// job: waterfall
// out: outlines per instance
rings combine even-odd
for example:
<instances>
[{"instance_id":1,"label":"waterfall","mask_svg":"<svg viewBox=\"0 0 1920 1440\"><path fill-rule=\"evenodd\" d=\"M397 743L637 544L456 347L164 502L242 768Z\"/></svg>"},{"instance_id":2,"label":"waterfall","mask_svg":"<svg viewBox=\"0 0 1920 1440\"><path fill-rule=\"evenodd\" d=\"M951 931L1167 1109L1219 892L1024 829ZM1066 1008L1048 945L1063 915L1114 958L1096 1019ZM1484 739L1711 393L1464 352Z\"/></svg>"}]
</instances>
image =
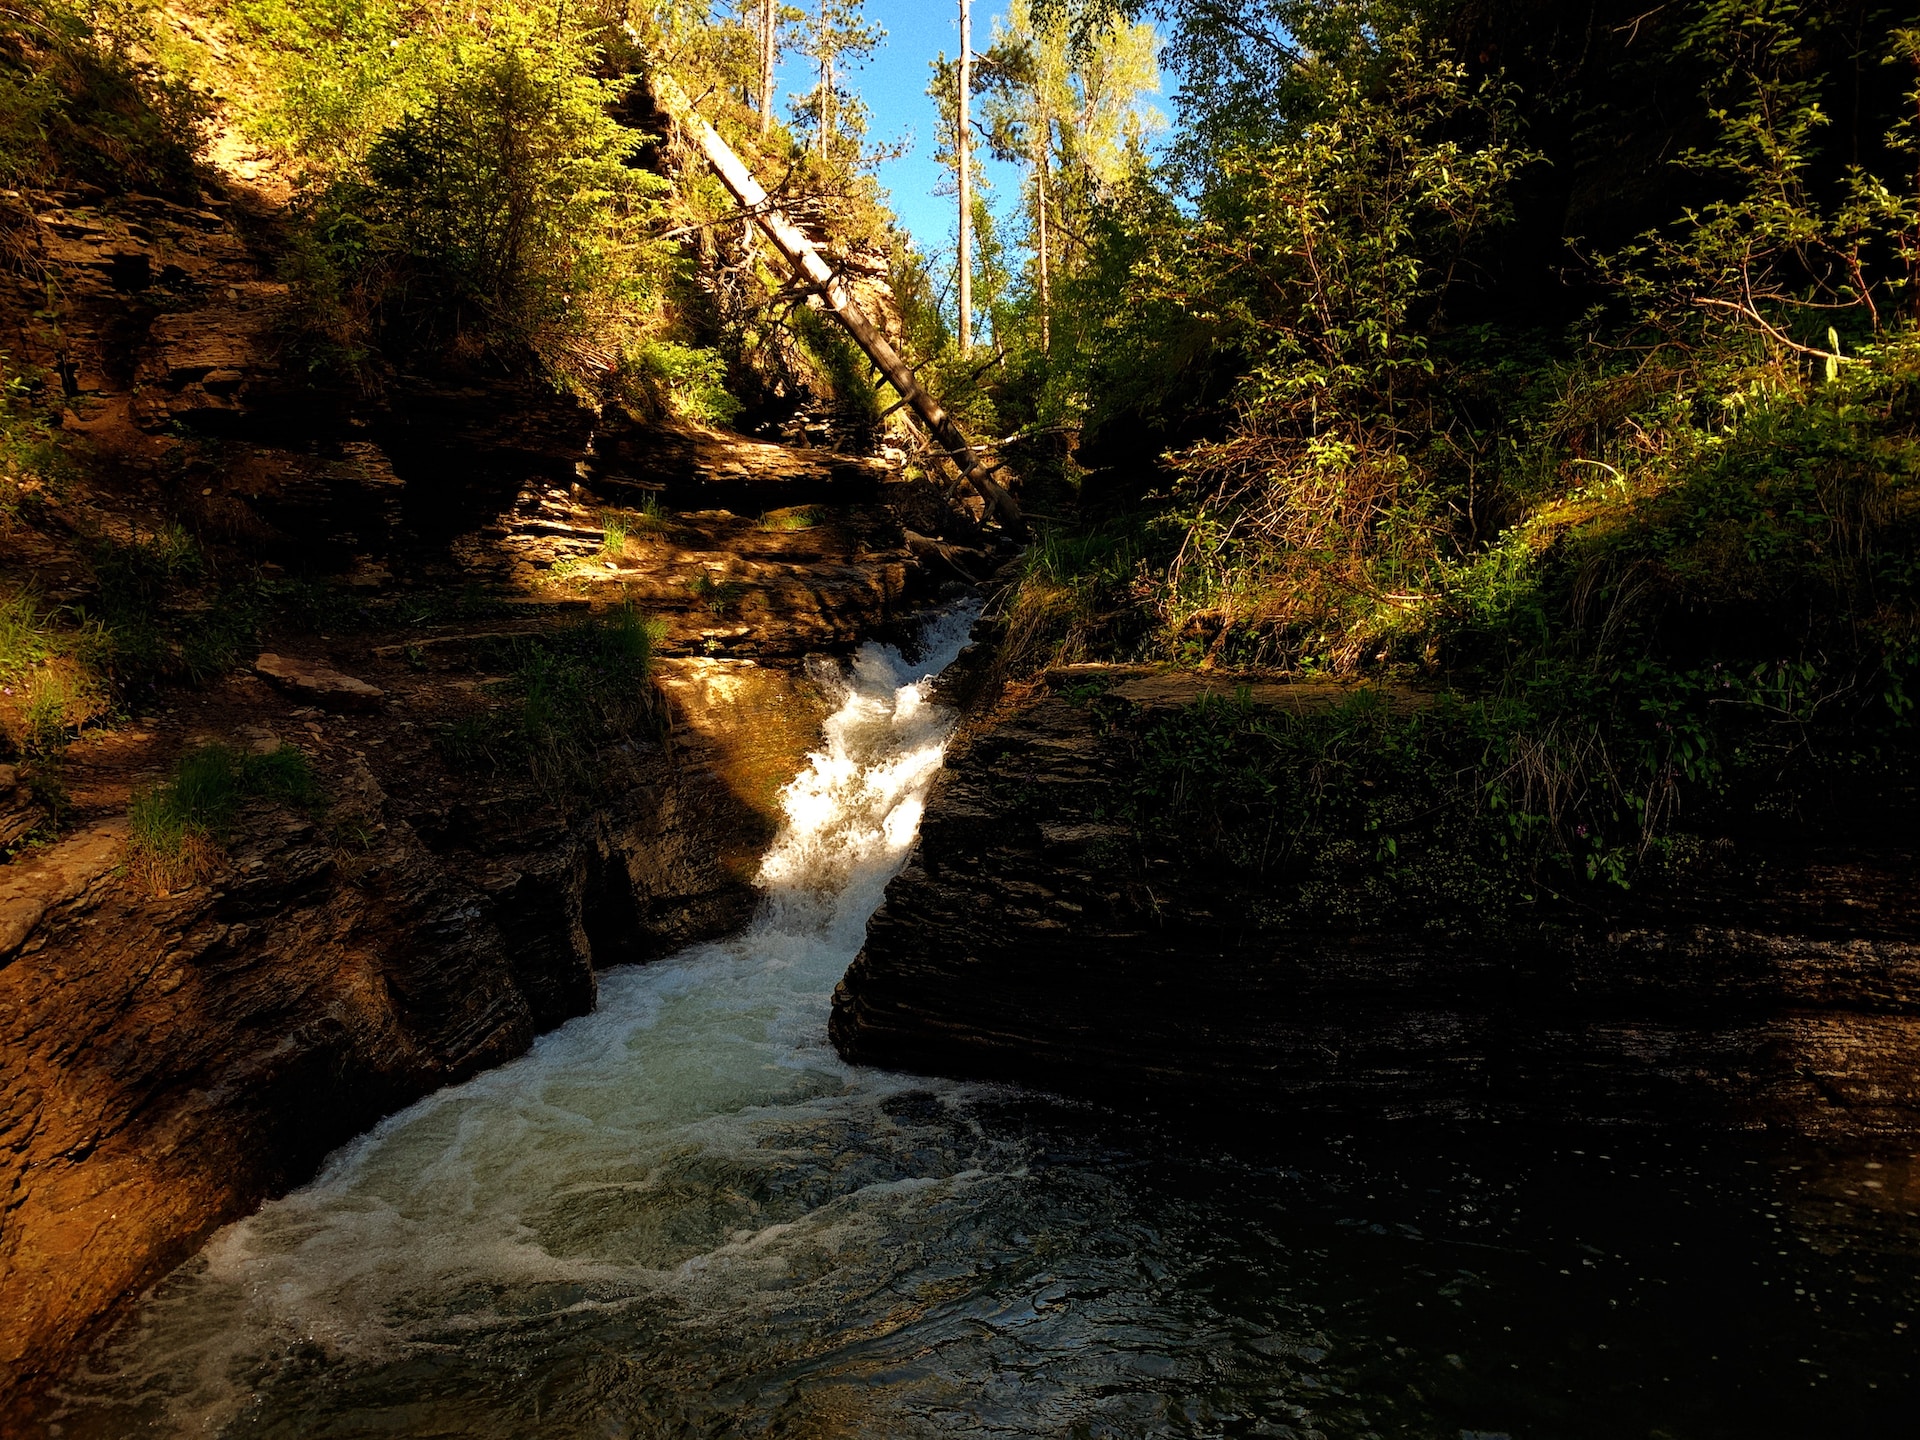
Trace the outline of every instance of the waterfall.
<instances>
[{"instance_id":1,"label":"waterfall","mask_svg":"<svg viewBox=\"0 0 1920 1440\"><path fill-rule=\"evenodd\" d=\"M600 1009L541 1038L526 1057L420 1102L334 1155L313 1183L225 1230L161 1286L62 1397L53 1432L64 1440L121 1440L130 1434L321 1440L594 1440L694 1436L1263 1436L1681 1434L1691 1436L1897 1433L1917 1393L1906 1326L1920 1295L1908 1251L1786 1244L1790 1214L1831 1207L1818 1166L1775 1169L1740 1148L1693 1148L1516 1136L1511 1149L1439 1129L1238 1150L1032 1095L846 1067L825 1038L830 994L910 844L952 719L929 700L929 678L965 643L966 615L936 623L919 664L874 645L855 658L819 749L785 793L786 824L763 864L764 906L740 936L604 975Z\"/></svg>"},{"instance_id":2,"label":"waterfall","mask_svg":"<svg viewBox=\"0 0 1920 1440\"><path fill-rule=\"evenodd\" d=\"M162 1288L115 1348L102 1393L151 1405L162 1391L165 1429L214 1434L244 1410L259 1371L301 1353L326 1366L383 1366L535 1319L670 1304L685 1316L784 1284L798 1253L845 1246L858 1228L859 1177L815 1186L825 1205L785 1203L754 1185L774 1132L868 1109L907 1082L846 1067L824 1033L831 990L862 942L866 922L908 852L954 716L928 699L933 677L965 646L974 612L962 609L931 622L914 663L889 646L866 644L840 677L841 699L804 771L782 793L786 822L760 867L763 904L739 936L603 975L597 1010L538 1039L526 1057L417 1102L334 1154L311 1184L226 1229ZM922 1182L883 1169L881 1190ZM81 1416L105 1403L98 1393L80 1407Z\"/></svg>"}]
</instances>

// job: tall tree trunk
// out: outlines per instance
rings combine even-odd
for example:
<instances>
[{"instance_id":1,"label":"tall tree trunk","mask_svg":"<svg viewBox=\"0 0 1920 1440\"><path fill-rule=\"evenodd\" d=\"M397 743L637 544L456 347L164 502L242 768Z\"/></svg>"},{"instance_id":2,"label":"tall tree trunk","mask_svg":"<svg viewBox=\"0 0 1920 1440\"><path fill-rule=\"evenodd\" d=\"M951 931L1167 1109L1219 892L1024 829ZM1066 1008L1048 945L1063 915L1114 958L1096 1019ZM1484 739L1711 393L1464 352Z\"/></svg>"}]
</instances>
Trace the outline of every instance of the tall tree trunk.
<instances>
[{"instance_id":1,"label":"tall tree trunk","mask_svg":"<svg viewBox=\"0 0 1920 1440\"><path fill-rule=\"evenodd\" d=\"M773 113L773 93L777 63L777 25L779 0L761 0L759 23L759 134L763 139L769 134Z\"/></svg>"},{"instance_id":2,"label":"tall tree trunk","mask_svg":"<svg viewBox=\"0 0 1920 1440\"><path fill-rule=\"evenodd\" d=\"M962 354L970 352L972 321L972 278L971 274L972 208L970 112L971 65L970 24L970 0L959 0L960 30L956 142L959 216L958 233L958 337Z\"/></svg>"},{"instance_id":3,"label":"tall tree trunk","mask_svg":"<svg viewBox=\"0 0 1920 1440\"><path fill-rule=\"evenodd\" d=\"M830 46L828 0L818 0L819 92L816 114L818 148L823 160L827 154L827 133L830 120L829 108L831 89L831 51Z\"/></svg>"},{"instance_id":4,"label":"tall tree trunk","mask_svg":"<svg viewBox=\"0 0 1920 1440\"><path fill-rule=\"evenodd\" d=\"M736 200L752 215L793 268L813 286L871 360L956 463L966 480L1013 533L1024 533L1024 518L1010 493L993 478L992 470L961 426L920 384L901 356L867 316L805 235L774 204L737 154L689 102L684 92L671 77L657 70L648 76L656 101L687 130Z\"/></svg>"},{"instance_id":5,"label":"tall tree trunk","mask_svg":"<svg viewBox=\"0 0 1920 1440\"><path fill-rule=\"evenodd\" d=\"M1042 125L1037 127L1037 142L1035 160L1037 215L1037 257L1042 347L1043 353L1050 353L1050 321L1051 315L1049 237L1048 228L1048 196L1050 124L1042 113Z\"/></svg>"}]
</instances>

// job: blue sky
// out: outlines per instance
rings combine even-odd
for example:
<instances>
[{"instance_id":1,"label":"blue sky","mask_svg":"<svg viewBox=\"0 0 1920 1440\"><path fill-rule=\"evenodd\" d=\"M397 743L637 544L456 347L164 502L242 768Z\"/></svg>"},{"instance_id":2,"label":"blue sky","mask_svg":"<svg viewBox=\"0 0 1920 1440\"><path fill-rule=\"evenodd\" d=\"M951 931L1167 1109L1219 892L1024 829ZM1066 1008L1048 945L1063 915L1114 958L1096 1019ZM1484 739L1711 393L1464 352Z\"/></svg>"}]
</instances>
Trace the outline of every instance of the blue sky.
<instances>
[{"instance_id":1,"label":"blue sky","mask_svg":"<svg viewBox=\"0 0 1920 1440\"><path fill-rule=\"evenodd\" d=\"M912 146L908 154L881 167L880 177L890 194L892 207L922 251L952 247L957 210L953 197L933 194L945 172L934 160L936 110L925 92L931 77L929 65L941 51L952 57L958 53L958 0L867 0L866 15L887 31L887 39L851 82L873 113L870 141L879 142L905 141ZM988 161L986 167L995 210L1004 210L1018 192L1018 169ZM979 53L990 46L994 19L1006 17L1006 5L976 0L973 7L973 48ZM808 91L814 79L803 56L787 56L780 73L783 97Z\"/></svg>"}]
</instances>

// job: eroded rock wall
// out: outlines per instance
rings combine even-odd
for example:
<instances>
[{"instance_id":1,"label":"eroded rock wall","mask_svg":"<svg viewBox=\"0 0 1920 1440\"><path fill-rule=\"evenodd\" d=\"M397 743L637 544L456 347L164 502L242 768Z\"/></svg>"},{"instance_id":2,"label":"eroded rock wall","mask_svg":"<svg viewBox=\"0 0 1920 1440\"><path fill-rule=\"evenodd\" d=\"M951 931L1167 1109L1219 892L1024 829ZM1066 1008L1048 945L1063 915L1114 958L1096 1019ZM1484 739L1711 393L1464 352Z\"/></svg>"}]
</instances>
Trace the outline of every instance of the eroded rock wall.
<instances>
[{"instance_id":1,"label":"eroded rock wall","mask_svg":"<svg viewBox=\"0 0 1920 1440\"><path fill-rule=\"evenodd\" d=\"M297 299L276 276L286 194L209 171L196 202L83 190L7 192L4 218L24 250L0 280L0 322L14 366L47 378L37 404L68 452L58 484L34 482L0 518L0 588L101 614L100 557L165 536L191 537L193 578L153 601L156 634L209 626L241 576L260 615L243 653L119 693L56 757L63 815L13 765L0 765L0 1434L32 1430L28 1398L88 1345L122 1300L194 1250L212 1229L307 1175L325 1152L400 1104L523 1051L537 1033L592 1008L598 967L643 960L736 928L752 915L757 864L779 821L778 788L800 768L829 703L804 661L899 622L985 557L972 523L890 460L604 416L532 377L390 374L376 393L312 370L296 352ZM510 705L515 656L608 609L632 607L652 622L664 734L595 738L608 773L590 792L556 794L519 752L454 762L445 737ZM298 745L328 798L324 813L247 810L208 883L160 896L125 867L128 804L194 745ZM964 542L933 549L911 527Z\"/></svg>"},{"instance_id":2,"label":"eroded rock wall","mask_svg":"<svg viewBox=\"0 0 1920 1440\"><path fill-rule=\"evenodd\" d=\"M1122 821L1133 727L1050 693L974 728L956 744L927 807L919 847L870 925L866 946L835 996L833 1039L849 1060L929 1073L1008 1080L1235 1125L1471 1116L1634 1123L1680 1120L1835 1135L1920 1130L1920 926L1909 856L1838 849L1774 857L1763 884L1742 893L1701 894L1650 913L1501 940L1451 940L1427 932L1272 930L1255 922L1256 895L1244 877L1145 841Z\"/></svg>"},{"instance_id":3,"label":"eroded rock wall","mask_svg":"<svg viewBox=\"0 0 1920 1440\"><path fill-rule=\"evenodd\" d=\"M754 869L779 820L777 775L798 772L830 700L805 670L693 661L694 677L665 662L671 733L592 805L566 813L511 783L424 784L410 762L345 757L327 772L331 805L318 817L259 802L244 813L214 881L160 897L125 866L125 822L96 825L0 870L0 1188L0 1417L26 1415L25 1396L71 1361L121 1302L193 1252L215 1228L307 1176L326 1152L413 1098L521 1054L536 1034L593 1007L596 968L644 959L744 924L756 903Z\"/></svg>"}]
</instances>

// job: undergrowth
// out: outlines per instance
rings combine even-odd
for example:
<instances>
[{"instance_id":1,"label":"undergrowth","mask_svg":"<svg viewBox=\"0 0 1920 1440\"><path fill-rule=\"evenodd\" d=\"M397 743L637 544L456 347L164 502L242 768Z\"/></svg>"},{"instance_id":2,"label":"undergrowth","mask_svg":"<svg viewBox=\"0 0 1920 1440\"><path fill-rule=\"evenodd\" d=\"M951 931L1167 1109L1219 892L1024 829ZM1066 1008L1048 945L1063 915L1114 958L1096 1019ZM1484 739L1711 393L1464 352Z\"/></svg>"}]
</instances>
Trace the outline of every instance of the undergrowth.
<instances>
[{"instance_id":1,"label":"undergrowth","mask_svg":"<svg viewBox=\"0 0 1920 1440\"><path fill-rule=\"evenodd\" d=\"M544 635L511 637L494 641L482 658L510 672L491 687L492 709L454 723L440 738L440 750L451 765L496 771L523 766L537 789L554 800L599 788L616 756L657 731L663 718L650 681L654 651L665 630L660 622L642 616L628 603L611 612Z\"/></svg>"},{"instance_id":2,"label":"undergrowth","mask_svg":"<svg viewBox=\"0 0 1920 1440\"><path fill-rule=\"evenodd\" d=\"M130 807L129 867L139 884L160 895L204 881L219 867L221 847L241 806L252 799L270 799L310 812L324 799L306 755L295 747L283 746L266 755L247 754L221 744L208 744L189 751L180 758L167 781L136 793Z\"/></svg>"},{"instance_id":3,"label":"undergrowth","mask_svg":"<svg viewBox=\"0 0 1920 1440\"><path fill-rule=\"evenodd\" d=\"M1239 874L1259 898L1252 917L1258 924L1350 927L1400 923L1458 934L1553 919L1579 909L1614 906L1633 887L1670 882L1714 860L1722 840L1784 816L1811 828L1853 817L1861 801L1912 789L1920 769L1904 734L1911 674L1888 674L1842 698L1823 694L1815 666L1764 665L1736 672L1714 663L1686 672L1635 661L1607 671L1545 670L1484 696L1363 687L1341 705L1302 713L1210 698L1166 718L1134 721L1117 714L1136 759L1124 815L1138 836L1192 864Z\"/></svg>"},{"instance_id":4,"label":"undergrowth","mask_svg":"<svg viewBox=\"0 0 1920 1440\"><path fill-rule=\"evenodd\" d=\"M69 5L53 0L23 0L0 15L0 185L33 186L68 177L116 194L136 190L190 200L199 193L194 161L212 108L208 97L176 59L156 9L134 0Z\"/></svg>"}]
</instances>

